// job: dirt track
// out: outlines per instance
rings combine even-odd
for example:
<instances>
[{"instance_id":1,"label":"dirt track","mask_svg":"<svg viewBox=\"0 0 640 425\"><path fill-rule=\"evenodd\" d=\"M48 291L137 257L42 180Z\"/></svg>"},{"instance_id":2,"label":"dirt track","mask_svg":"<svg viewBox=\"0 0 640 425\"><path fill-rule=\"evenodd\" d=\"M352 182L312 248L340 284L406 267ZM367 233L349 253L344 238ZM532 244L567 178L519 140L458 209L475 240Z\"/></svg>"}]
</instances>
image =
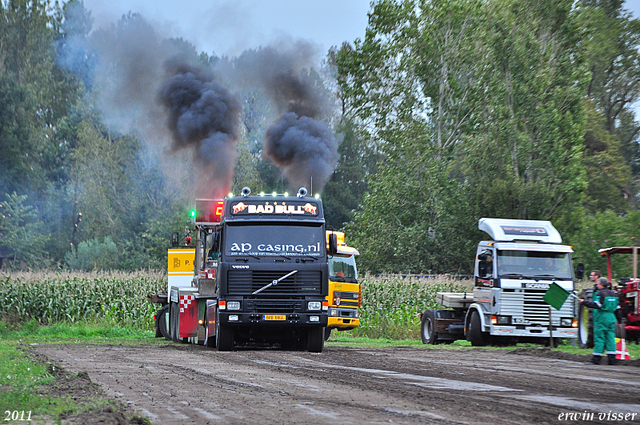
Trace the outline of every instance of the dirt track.
<instances>
[{"instance_id":1,"label":"dirt track","mask_svg":"<svg viewBox=\"0 0 640 425\"><path fill-rule=\"evenodd\" d=\"M594 412L592 420L568 421L572 423L640 423L640 368L631 366L592 366L580 361L585 357L564 355L575 360L549 358L553 353L537 350L498 351L474 349L455 350L445 349L399 348L380 349L327 347L322 354L273 350L251 350L220 352L202 347L168 343L162 346L39 345L31 348L70 371L87 373L92 382L100 385L110 397L118 399L136 409L156 424L374 424L391 423L414 424L480 424L559 423L559 414ZM626 421L598 420L599 413L627 414Z\"/></svg>"}]
</instances>

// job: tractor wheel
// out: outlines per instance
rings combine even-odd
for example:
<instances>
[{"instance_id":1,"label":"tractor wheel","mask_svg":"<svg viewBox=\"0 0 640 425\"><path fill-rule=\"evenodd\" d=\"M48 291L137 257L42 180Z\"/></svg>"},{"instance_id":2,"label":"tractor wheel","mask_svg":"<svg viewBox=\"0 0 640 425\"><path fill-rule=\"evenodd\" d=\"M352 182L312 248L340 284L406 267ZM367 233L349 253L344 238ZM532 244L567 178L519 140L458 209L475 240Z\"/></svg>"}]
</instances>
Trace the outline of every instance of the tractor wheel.
<instances>
[{"instance_id":1,"label":"tractor wheel","mask_svg":"<svg viewBox=\"0 0 640 425\"><path fill-rule=\"evenodd\" d=\"M423 344L436 344L438 336L435 330L435 315L433 310L428 310L423 313L421 320L421 337Z\"/></svg>"},{"instance_id":2,"label":"tractor wheel","mask_svg":"<svg viewBox=\"0 0 640 425\"><path fill-rule=\"evenodd\" d=\"M580 348L593 348L593 332L592 311L581 303L578 308L578 343ZM591 301L593 296L593 289L586 289L582 292L580 297L587 301Z\"/></svg>"},{"instance_id":3,"label":"tractor wheel","mask_svg":"<svg viewBox=\"0 0 640 425\"><path fill-rule=\"evenodd\" d=\"M471 315L468 327L467 338L472 344L472 346L486 346L489 341L489 337L486 332L482 332L480 316L477 310L474 310Z\"/></svg>"}]
</instances>

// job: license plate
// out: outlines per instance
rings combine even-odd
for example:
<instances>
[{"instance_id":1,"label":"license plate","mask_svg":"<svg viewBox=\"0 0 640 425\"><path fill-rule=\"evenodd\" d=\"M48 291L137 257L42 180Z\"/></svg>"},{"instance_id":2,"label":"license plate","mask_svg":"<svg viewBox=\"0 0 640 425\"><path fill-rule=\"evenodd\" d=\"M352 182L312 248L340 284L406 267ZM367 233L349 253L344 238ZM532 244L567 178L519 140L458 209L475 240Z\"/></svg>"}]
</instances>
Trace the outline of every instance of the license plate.
<instances>
[{"instance_id":1,"label":"license plate","mask_svg":"<svg viewBox=\"0 0 640 425\"><path fill-rule=\"evenodd\" d=\"M286 315L263 315L263 320L268 321L282 321L286 320Z\"/></svg>"}]
</instances>

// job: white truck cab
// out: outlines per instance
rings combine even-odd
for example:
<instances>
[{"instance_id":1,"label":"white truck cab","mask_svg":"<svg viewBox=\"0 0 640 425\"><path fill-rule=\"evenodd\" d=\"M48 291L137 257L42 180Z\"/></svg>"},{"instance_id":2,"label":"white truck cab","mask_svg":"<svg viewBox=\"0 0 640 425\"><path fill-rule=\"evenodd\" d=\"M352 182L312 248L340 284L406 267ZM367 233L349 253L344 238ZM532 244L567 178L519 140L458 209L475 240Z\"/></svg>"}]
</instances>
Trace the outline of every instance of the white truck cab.
<instances>
[{"instance_id":1,"label":"white truck cab","mask_svg":"<svg viewBox=\"0 0 640 425\"><path fill-rule=\"evenodd\" d=\"M552 336L556 338L577 338L576 303L574 298L568 298L560 310L550 308L543 298L551 284L555 283L568 291L574 291L574 276L571 257L572 247L561 244L562 239L556 228L548 221L520 220L488 218L481 218L477 226L492 238L478 244L475 261L473 294L439 293L437 299L440 304L453 310L434 310L423 313L423 342L426 332L432 343L465 337L475 345L486 345L492 340L503 337L518 341L529 341ZM429 326L429 318L425 321L425 316L433 317L433 332L424 329Z\"/></svg>"}]
</instances>

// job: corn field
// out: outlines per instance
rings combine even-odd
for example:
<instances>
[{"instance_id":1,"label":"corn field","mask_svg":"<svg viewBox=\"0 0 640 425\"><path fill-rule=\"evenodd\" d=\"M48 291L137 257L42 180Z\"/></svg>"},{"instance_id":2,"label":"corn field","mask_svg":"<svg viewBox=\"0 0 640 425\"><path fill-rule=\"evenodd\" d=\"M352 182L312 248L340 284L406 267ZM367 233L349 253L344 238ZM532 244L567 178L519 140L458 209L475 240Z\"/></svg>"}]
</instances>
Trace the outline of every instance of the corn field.
<instances>
[{"instance_id":1,"label":"corn field","mask_svg":"<svg viewBox=\"0 0 640 425\"><path fill-rule=\"evenodd\" d=\"M0 318L10 322L21 323L34 319L43 324L68 323L97 323L130 327L142 330L153 330L152 318L158 306L147 301L147 294L164 292L166 287L166 276L163 272L145 271L136 273L108 272L82 273L24 272L0 275ZM425 310L438 307L435 301L435 292L462 292L472 290L472 280L459 280L444 276L432 278L400 277L383 277L365 276L361 281L362 289L361 326L351 332L355 335L375 338L384 337L391 339L419 338L420 332L419 314Z\"/></svg>"},{"instance_id":2,"label":"corn field","mask_svg":"<svg viewBox=\"0 0 640 425\"><path fill-rule=\"evenodd\" d=\"M131 327L144 330L153 330L152 316L158 307L147 300L147 294L166 291L166 275L162 272L145 271L133 273L111 272L79 273L23 272L0 275L0 316L4 321L22 323L34 319L43 324L63 323L97 323Z\"/></svg>"},{"instance_id":3,"label":"corn field","mask_svg":"<svg viewBox=\"0 0 640 425\"><path fill-rule=\"evenodd\" d=\"M419 314L428 309L443 308L436 303L435 296L437 292L472 292L473 284L472 279L464 280L455 279L445 276L440 276L428 278L404 277L379 277L367 276L360 280L362 295L362 306L360 310L360 327L352 331L354 335L375 338L401 339L406 338L414 339L420 336L420 323Z\"/></svg>"}]
</instances>

